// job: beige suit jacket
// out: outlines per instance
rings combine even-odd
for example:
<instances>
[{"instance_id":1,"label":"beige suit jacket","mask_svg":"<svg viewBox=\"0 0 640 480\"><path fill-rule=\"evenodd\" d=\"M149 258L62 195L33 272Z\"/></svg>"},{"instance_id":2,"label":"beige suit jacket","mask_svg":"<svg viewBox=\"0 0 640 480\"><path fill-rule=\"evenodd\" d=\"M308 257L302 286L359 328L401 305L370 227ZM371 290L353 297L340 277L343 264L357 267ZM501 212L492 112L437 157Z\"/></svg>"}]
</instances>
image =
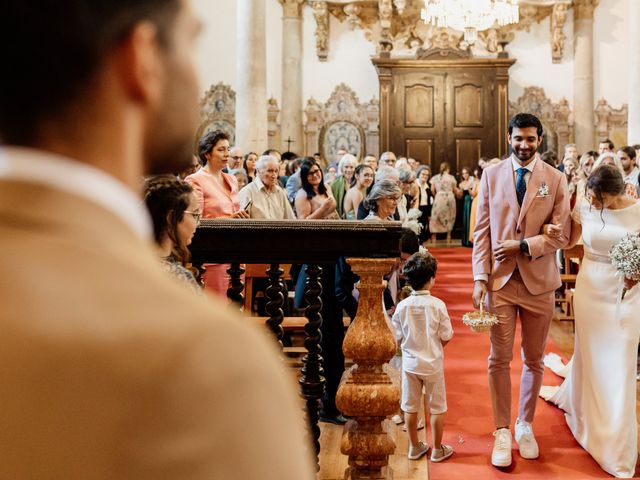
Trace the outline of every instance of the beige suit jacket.
<instances>
[{"instance_id":1,"label":"beige suit jacket","mask_svg":"<svg viewBox=\"0 0 640 480\"><path fill-rule=\"evenodd\" d=\"M88 200L41 185L0 180L0 478L25 480L206 479L314 479L303 426L301 404L296 398L292 379L281 370L272 341L264 334L242 324L241 318L213 300L196 298L164 273L152 248L133 233L119 218Z\"/></svg>"},{"instance_id":2,"label":"beige suit jacket","mask_svg":"<svg viewBox=\"0 0 640 480\"><path fill-rule=\"evenodd\" d=\"M518 204L515 189L514 171L511 159L507 159L483 172L478 197L476 224L474 233L473 266L473 275L489 274L488 289L492 291L500 290L507 282L517 267L528 291L534 296L554 290L561 286L560 277L555 258L555 252L568 244L570 229L569 216L570 212L568 188L566 179L563 173L546 164L538 158L528 182L526 194L521 208ZM494 259L493 252L501 241L525 239L529 243L530 256L519 254L502 263ZM541 234L542 226L549 223L565 225L565 229L561 236L554 238Z\"/></svg>"}]
</instances>

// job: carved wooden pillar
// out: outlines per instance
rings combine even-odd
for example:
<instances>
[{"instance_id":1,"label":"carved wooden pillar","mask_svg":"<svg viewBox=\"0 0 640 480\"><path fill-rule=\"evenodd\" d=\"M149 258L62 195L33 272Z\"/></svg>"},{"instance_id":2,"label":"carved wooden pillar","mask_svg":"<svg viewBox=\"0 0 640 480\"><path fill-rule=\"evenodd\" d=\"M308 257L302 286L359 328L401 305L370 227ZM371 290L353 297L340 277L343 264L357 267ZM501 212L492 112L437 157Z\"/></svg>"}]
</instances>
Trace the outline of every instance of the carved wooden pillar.
<instances>
[{"instance_id":1,"label":"carved wooden pillar","mask_svg":"<svg viewBox=\"0 0 640 480\"><path fill-rule=\"evenodd\" d=\"M355 274L360 276L360 295L357 316L347 332L343 345L343 350L346 357L353 359L355 365L350 376L344 379L337 393L336 404L342 413L353 418L345 425L340 452L349 456L349 466L345 473L345 479L392 479L392 472L388 465L388 458L395 450L395 443L389 436L384 422L385 418L399 408L400 393L383 370L383 365L392 358L396 350L395 338L386 322L382 308L383 277L395 263L395 259L379 259L351 258L347 260Z\"/></svg>"},{"instance_id":2,"label":"carved wooden pillar","mask_svg":"<svg viewBox=\"0 0 640 480\"><path fill-rule=\"evenodd\" d=\"M320 297L322 290L320 279L322 268L317 265L310 264L306 266L307 279L304 297L307 304L305 315L308 321L305 327L305 337L304 344L308 353L303 358L303 365L299 382L302 396L306 401L306 418L310 431L313 444L317 467L319 471L319 460L320 442L319 444L320 430L318 425L319 415L319 402L324 393L324 387L325 381L323 367L322 350L320 343L322 338L320 330L322 323L321 311L322 307L322 301Z\"/></svg>"},{"instance_id":3,"label":"carved wooden pillar","mask_svg":"<svg viewBox=\"0 0 640 480\"><path fill-rule=\"evenodd\" d=\"M284 318L283 307L285 299L285 286L282 280L282 276L284 272L277 263L272 263L267 271L269 278L269 283L266 289L265 293L268 300L265 307L267 313L269 317L267 323L271 331L282 346L282 341L284 336L284 332L281 325Z\"/></svg>"},{"instance_id":4,"label":"carved wooden pillar","mask_svg":"<svg viewBox=\"0 0 640 480\"><path fill-rule=\"evenodd\" d=\"M230 283L227 292L227 297L241 309L244 305L244 295L243 297L244 285L242 279L242 274L244 274L245 270L241 264L237 263L231 263L227 271L230 277Z\"/></svg>"}]
</instances>

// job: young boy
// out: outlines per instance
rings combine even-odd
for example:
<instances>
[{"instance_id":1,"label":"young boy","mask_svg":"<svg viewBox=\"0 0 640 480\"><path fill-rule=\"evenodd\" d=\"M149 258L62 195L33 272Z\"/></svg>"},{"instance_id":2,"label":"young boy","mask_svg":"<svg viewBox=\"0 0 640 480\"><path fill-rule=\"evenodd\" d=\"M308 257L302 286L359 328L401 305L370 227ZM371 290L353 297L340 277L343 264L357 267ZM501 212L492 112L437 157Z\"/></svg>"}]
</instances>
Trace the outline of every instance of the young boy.
<instances>
[{"instance_id":1,"label":"young boy","mask_svg":"<svg viewBox=\"0 0 640 480\"><path fill-rule=\"evenodd\" d=\"M437 267L437 261L431 254L418 252L411 256L406 262L403 269L404 276L413 290L412 294L397 305L392 321L402 352L402 396L401 407L404 413L409 439L408 459L417 460L427 453L430 447L426 444L418 441L417 419L420 402L423 399L425 415L430 411L430 421L433 444L431 458L432 462L440 462L450 457L453 453L452 447L441 443L443 432L443 416L447 409L443 367L443 348L452 337L453 333L450 319L443 301L430 295L429 291L434 284Z\"/></svg>"}]
</instances>

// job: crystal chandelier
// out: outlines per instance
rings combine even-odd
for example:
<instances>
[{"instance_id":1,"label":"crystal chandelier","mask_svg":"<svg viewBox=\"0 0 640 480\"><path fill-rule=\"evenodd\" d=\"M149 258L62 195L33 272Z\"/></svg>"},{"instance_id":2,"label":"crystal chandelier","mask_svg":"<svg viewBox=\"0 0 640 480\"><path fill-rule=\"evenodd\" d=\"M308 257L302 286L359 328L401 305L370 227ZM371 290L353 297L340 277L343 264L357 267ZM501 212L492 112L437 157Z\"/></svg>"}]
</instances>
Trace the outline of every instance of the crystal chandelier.
<instances>
[{"instance_id":1,"label":"crystal chandelier","mask_svg":"<svg viewBox=\"0 0 640 480\"><path fill-rule=\"evenodd\" d=\"M439 27L450 28L464 32L464 39L470 46L476 42L479 31L490 29L495 23L502 26L519 22L518 0L424 0L425 4L420 16L424 22Z\"/></svg>"}]
</instances>

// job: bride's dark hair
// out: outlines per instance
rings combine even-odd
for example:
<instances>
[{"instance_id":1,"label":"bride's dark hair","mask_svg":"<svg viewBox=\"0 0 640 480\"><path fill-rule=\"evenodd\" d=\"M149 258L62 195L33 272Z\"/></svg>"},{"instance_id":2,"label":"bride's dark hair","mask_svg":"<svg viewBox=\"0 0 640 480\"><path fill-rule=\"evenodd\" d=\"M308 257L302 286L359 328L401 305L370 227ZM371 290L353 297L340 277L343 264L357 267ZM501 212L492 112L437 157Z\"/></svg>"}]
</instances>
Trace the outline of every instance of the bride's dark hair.
<instances>
[{"instance_id":1,"label":"bride's dark hair","mask_svg":"<svg viewBox=\"0 0 640 480\"><path fill-rule=\"evenodd\" d=\"M625 182L618 168L607 164L603 164L593 171L587 180L586 186L586 190L591 189L595 197L601 205L600 209L601 217L604 227L604 220L603 216L604 204L603 194L614 196L619 196L625 194Z\"/></svg>"}]
</instances>

